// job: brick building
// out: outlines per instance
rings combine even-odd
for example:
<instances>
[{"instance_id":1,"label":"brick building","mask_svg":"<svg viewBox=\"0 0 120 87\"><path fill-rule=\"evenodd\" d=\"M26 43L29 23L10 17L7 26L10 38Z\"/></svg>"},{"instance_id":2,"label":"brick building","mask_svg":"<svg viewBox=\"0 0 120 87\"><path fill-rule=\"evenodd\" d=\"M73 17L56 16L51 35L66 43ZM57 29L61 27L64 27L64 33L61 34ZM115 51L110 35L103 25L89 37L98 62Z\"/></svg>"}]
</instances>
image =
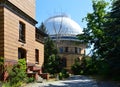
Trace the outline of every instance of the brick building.
<instances>
[{"instance_id":1,"label":"brick building","mask_svg":"<svg viewBox=\"0 0 120 87\"><path fill-rule=\"evenodd\" d=\"M31 72L36 72L36 77L37 79L37 75L41 73L41 68L43 64L44 58L44 44L43 39L46 34L45 34L35 27L35 26L37 22L35 19L35 0L0 0L0 57L3 57L5 62L3 63L8 64L13 64L17 63L17 61L21 58L26 58L27 65L28 69L27 68L28 73Z\"/></svg>"}]
</instances>

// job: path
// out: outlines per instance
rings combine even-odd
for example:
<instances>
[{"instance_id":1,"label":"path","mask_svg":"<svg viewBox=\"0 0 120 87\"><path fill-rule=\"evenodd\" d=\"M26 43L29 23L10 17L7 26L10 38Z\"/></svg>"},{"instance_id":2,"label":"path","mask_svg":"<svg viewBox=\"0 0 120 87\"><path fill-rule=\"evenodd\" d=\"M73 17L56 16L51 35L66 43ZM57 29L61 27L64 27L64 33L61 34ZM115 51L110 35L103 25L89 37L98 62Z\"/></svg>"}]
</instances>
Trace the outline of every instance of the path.
<instances>
[{"instance_id":1,"label":"path","mask_svg":"<svg viewBox=\"0 0 120 87\"><path fill-rule=\"evenodd\" d=\"M64 80L61 81L45 81L42 83L32 83L27 85L26 87L120 87L110 83L103 83L101 82L99 83L92 79L84 76L73 76L71 77L67 80L62 81Z\"/></svg>"}]
</instances>

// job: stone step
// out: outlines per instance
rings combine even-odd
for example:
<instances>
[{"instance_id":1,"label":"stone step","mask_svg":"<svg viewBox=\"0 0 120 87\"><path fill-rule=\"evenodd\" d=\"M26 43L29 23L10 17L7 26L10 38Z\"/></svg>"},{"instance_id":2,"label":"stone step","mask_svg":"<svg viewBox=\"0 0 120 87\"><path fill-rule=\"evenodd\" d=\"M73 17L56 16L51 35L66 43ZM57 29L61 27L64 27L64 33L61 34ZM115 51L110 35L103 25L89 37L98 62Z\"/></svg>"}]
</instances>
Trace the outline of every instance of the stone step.
<instances>
[{"instance_id":1,"label":"stone step","mask_svg":"<svg viewBox=\"0 0 120 87\"><path fill-rule=\"evenodd\" d=\"M38 76L37 82L40 83L44 82L43 81L43 78L40 76Z\"/></svg>"}]
</instances>

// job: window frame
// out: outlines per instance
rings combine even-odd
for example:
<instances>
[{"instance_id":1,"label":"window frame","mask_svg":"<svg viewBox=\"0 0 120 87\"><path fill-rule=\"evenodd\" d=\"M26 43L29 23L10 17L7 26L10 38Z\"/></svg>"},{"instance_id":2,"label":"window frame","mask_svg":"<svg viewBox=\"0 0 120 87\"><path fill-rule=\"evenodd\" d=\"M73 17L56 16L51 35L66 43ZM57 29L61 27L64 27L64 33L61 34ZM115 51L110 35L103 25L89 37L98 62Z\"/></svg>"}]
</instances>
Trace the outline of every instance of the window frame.
<instances>
[{"instance_id":1,"label":"window frame","mask_svg":"<svg viewBox=\"0 0 120 87\"><path fill-rule=\"evenodd\" d=\"M26 50L22 48L18 48L18 59L21 59L26 58ZM23 57L22 58L22 56L23 56Z\"/></svg>"},{"instance_id":2,"label":"window frame","mask_svg":"<svg viewBox=\"0 0 120 87\"><path fill-rule=\"evenodd\" d=\"M26 31L25 27L27 27L24 25L26 24L20 21L19 22L19 41L23 43L27 42L26 41L26 34L25 29Z\"/></svg>"},{"instance_id":3,"label":"window frame","mask_svg":"<svg viewBox=\"0 0 120 87\"><path fill-rule=\"evenodd\" d=\"M37 49L35 49L35 64L39 64L39 50Z\"/></svg>"},{"instance_id":4,"label":"window frame","mask_svg":"<svg viewBox=\"0 0 120 87\"><path fill-rule=\"evenodd\" d=\"M65 53L68 53L69 52L69 48L67 47L65 47Z\"/></svg>"}]
</instances>

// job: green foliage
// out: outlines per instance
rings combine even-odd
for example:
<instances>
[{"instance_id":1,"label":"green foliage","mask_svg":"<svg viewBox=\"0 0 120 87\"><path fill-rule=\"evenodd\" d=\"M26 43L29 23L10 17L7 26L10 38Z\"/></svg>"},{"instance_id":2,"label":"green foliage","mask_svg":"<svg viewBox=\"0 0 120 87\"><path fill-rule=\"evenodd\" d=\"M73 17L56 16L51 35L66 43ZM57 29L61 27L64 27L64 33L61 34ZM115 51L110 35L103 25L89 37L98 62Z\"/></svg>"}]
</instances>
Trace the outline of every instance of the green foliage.
<instances>
[{"instance_id":1,"label":"green foliage","mask_svg":"<svg viewBox=\"0 0 120 87\"><path fill-rule=\"evenodd\" d=\"M59 74L59 79L61 80L65 78L68 78L69 76L69 74L67 70L66 69L62 69L62 70Z\"/></svg>"},{"instance_id":2,"label":"green foliage","mask_svg":"<svg viewBox=\"0 0 120 87\"><path fill-rule=\"evenodd\" d=\"M108 15L107 14L106 10L105 10L107 5L109 4L107 3L103 0L93 0L93 11L92 13L88 13L87 15L88 16L83 19L87 22L87 28L84 28L83 31L84 33L83 34L78 36L80 39L81 40L83 40L83 42L87 43L88 47L92 45L94 45L94 47L92 51L93 51L93 54L96 58L96 56L99 57L101 56L101 52L99 51L102 50L102 44L105 38L104 39L105 34L104 36L103 24L107 21L107 18L104 17ZM99 55L98 52L99 52L100 52ZM97 53L97 56L96 54Z\"/></svg>"},{"instance_id":3,"label":"green foliage","mask_svg":"<svg viewBox=\"0 0 120 87\"><path fill-rule=\"evenodd\" d=\"M19 59L18 64L14 65L13 66L11 70L12 71L7 71L9 72L9 76L8 80L9 80L11 86L14 87L18 87L23 83L25 83L27 79L25 78L27 78L26 69L26 63L25 59ZM9 70L10 70L10 69L9 68Z\"/></svg>"},{"instance_id":4,"label":"green foliage","mask_svg":"<svg viewBox=\"0 0 120 87\"><path fill-rule=\"evenodd\" d=\"M9 82L6 82L2 84L2 87L11 87Z\"/></svg>"},{"instance_id":5,"label":"green foliage","mask_svg":"<svg viewBox=\"0 0 120 87\"><path fill-rule=\"evenodd\" d=\"M60 57L53 54L50 56L49 57L48 62L49 60L48 67L49 68L47 68L49 73L52 74L59 73L61 71L60 62Z\"/></svg>"},{"instance_id":6,"label":"green foliage","mask_svg":"<svg viewBox=\"0 0 120 87\"><path fill-rule=\"evenodd\" d=\"M47 33L46 27L45 26L43 22L42 22L39 28L42 32Z\"/></svg>"},{"instance_id":7,"label":"green foliage","mask_svg":"<svg viewBox=\"0 0 120 87\"><path fill-rule=\"evenodd\" d=\"M35 78L33 77L28 77L27 79L27 83L30 83L35 81Z\"/></svg>"},{"instance_id":8,"label":"green foliage","mask_svg":"<svg viewBox=\"0 0 120 87\"><path fill-rule=\"evenodd\" d=\"M110 70L108 63L103 60L98 60L97 63L98 67L97 65L98 70L98 74L103 76L107 76Z\"/></svg>"},{"instance_id":9,"label":"green foliage","mask_svg":"<svg viewBox=\"0 0 120 87\"><path fill-rule=\"evenodd\" d=\"M68 78L69 76L69 74L67 70L65 69L64 69L61 71L63 75L63 78Z\"/></svg>"},{"instance_id":10,"label":"green foliage","mask_svg":"<svg viewBox=\"0 0 120 87\"><path fill-rule=\"evenodd\" d=\"M104 75L110 75L110 76L114 74L118 75L120 72L117 71L120 71L120 62L119 58L120 52L120 38L119 40L120 34L120 24L119 20L120 18L119 14L120 14L119 10L120 2L119 0L114 1L112 9L112 10L109 14L106 10L106 6L109 4L102 0L93 0L93 11L92 13L88 13L84 20L87 21L87 28L84 28L83 32L85 33L81 35L79 35L79 38L84 42L88 44L88 46L93 45L92 56L90 60L84 60L86 61L86 65L85 68L84 73L90 74L94 73ZM111 75L110 73L111 71Z\"/></svg>"},{"instance_id":11,"label":"green foliage","mask_svg":"<svg viewBox=\"0 0 120 87\"><path fill-rule=\"evenodd\" d=\"M63 75L61 71L59 74L59 80L62 80L63 79Z\"/></svg>"},{"instance_id":12,"label":"green foliage","mask_svg":"<svg viewBox=\"0 0 120 87\"><path fill-rule=\"evenodd\" d=\"M0 80L2 80L4 71L4 58L2 57L0 57L0 71L1 69L0 74Z\"/></svg>"},{"instance_id":13,"label":"green foliage","mask_svg":"<svg viewBox=\"0 0 120 87\"><path fill-rule=\"evenodd\" d=\"M94 75L92 74L96 75L94 74L99 75L106 76L108 73L110 69L108 64L106 64L108 63L101 59L95 60L91 58L93 57L85 56L81 59L83 60L76 59L75 62L71 68L74 74L77 75L83 74L84 75Z\"/></svg>"},{"instance_id":14,"label":"green foliage","mask_svg":"<svg viewBox=\"0 0 120 87\"><path fill-rule=\"evenodd\" d=\"M104 25L105 28L104 29L106 33L106 37L107 41L104 46L106 47L104 48L108 48L104 51L105 55L104 53L105 56L104 56L110 67L109 75L111 75L117 77L118 77L118 76L120 73L120 56L119 58L120 54L120 23L119 19L120 21L120 15L119 17L120 13L120 8L119 10L120 6L120 0L115 0L113 3L111 12L110 12L108 17L107 18L111 21L106 22Z\"/></svg>"},{"instance_id":15,"label":"green foliage","mask_svg":"<svg viewBox=\"0 0 120 87\"><path fill-rule=\"evenodd\" d=\"M45 39L45 43L44 48L45 49L44 54L45 55L44 58L44 67L46 71L44 72L47 72L48 64L50 61L49 60L49 56L52 56L50 55L55 54L56 56L57 52L56 54L57 50L55 48L53 41L49 38L51 37L49 37Z\"/></svg>"},{"instance_id":16,"label":"green foliage","mask_svg":"<svg viewBox=\"0 0 120 87\"><path fill-rule=\"evenodd\" d=\"M51 37L49 37L45 39L45 47L44 45L45 49L44 54L45 54L44 59L44 64L43 68L44 68L43 72L52 74L59 73L61 70L60 63L61 65L60 60L60 58L57 54L57 50L54 44L54 42L49 38Z\"/></svg>"},{"instance_id":17,"label":"green foliage","mask_svg":"<svg viewBox=\"0 0 120 87\"><path fill-rule=\"evenodd\" d=\"M3 65L4 63L4 58L2 57L0 57L0 65Z\"/></svg>"},{"instance_id":18,"label":"green foliage","mask_svg":"<svg viewBox=\"0 0 120 87\"><path fill-rule=\"evenodd\" d=\"M75 59L75 63L71 66L71 69L75 75L79 75L81 70L80 69L80 61L77 57L77 59Z\"/></svg>"},{"instance_id":19,"label":"green foliage","mask_svg":"<svg viewBox=\"0 0 120 87\"><path fill-rule=\"evenodd\" d=\"M88 59L86 59L87 63L86 67L86 71L83 73L88 74L96 74L103 75L107 75L109 68L107 63L102 60L100 60L100 59L95 61L91 59L90 58L88 62Z\"/></svg>"}]
</instances>

